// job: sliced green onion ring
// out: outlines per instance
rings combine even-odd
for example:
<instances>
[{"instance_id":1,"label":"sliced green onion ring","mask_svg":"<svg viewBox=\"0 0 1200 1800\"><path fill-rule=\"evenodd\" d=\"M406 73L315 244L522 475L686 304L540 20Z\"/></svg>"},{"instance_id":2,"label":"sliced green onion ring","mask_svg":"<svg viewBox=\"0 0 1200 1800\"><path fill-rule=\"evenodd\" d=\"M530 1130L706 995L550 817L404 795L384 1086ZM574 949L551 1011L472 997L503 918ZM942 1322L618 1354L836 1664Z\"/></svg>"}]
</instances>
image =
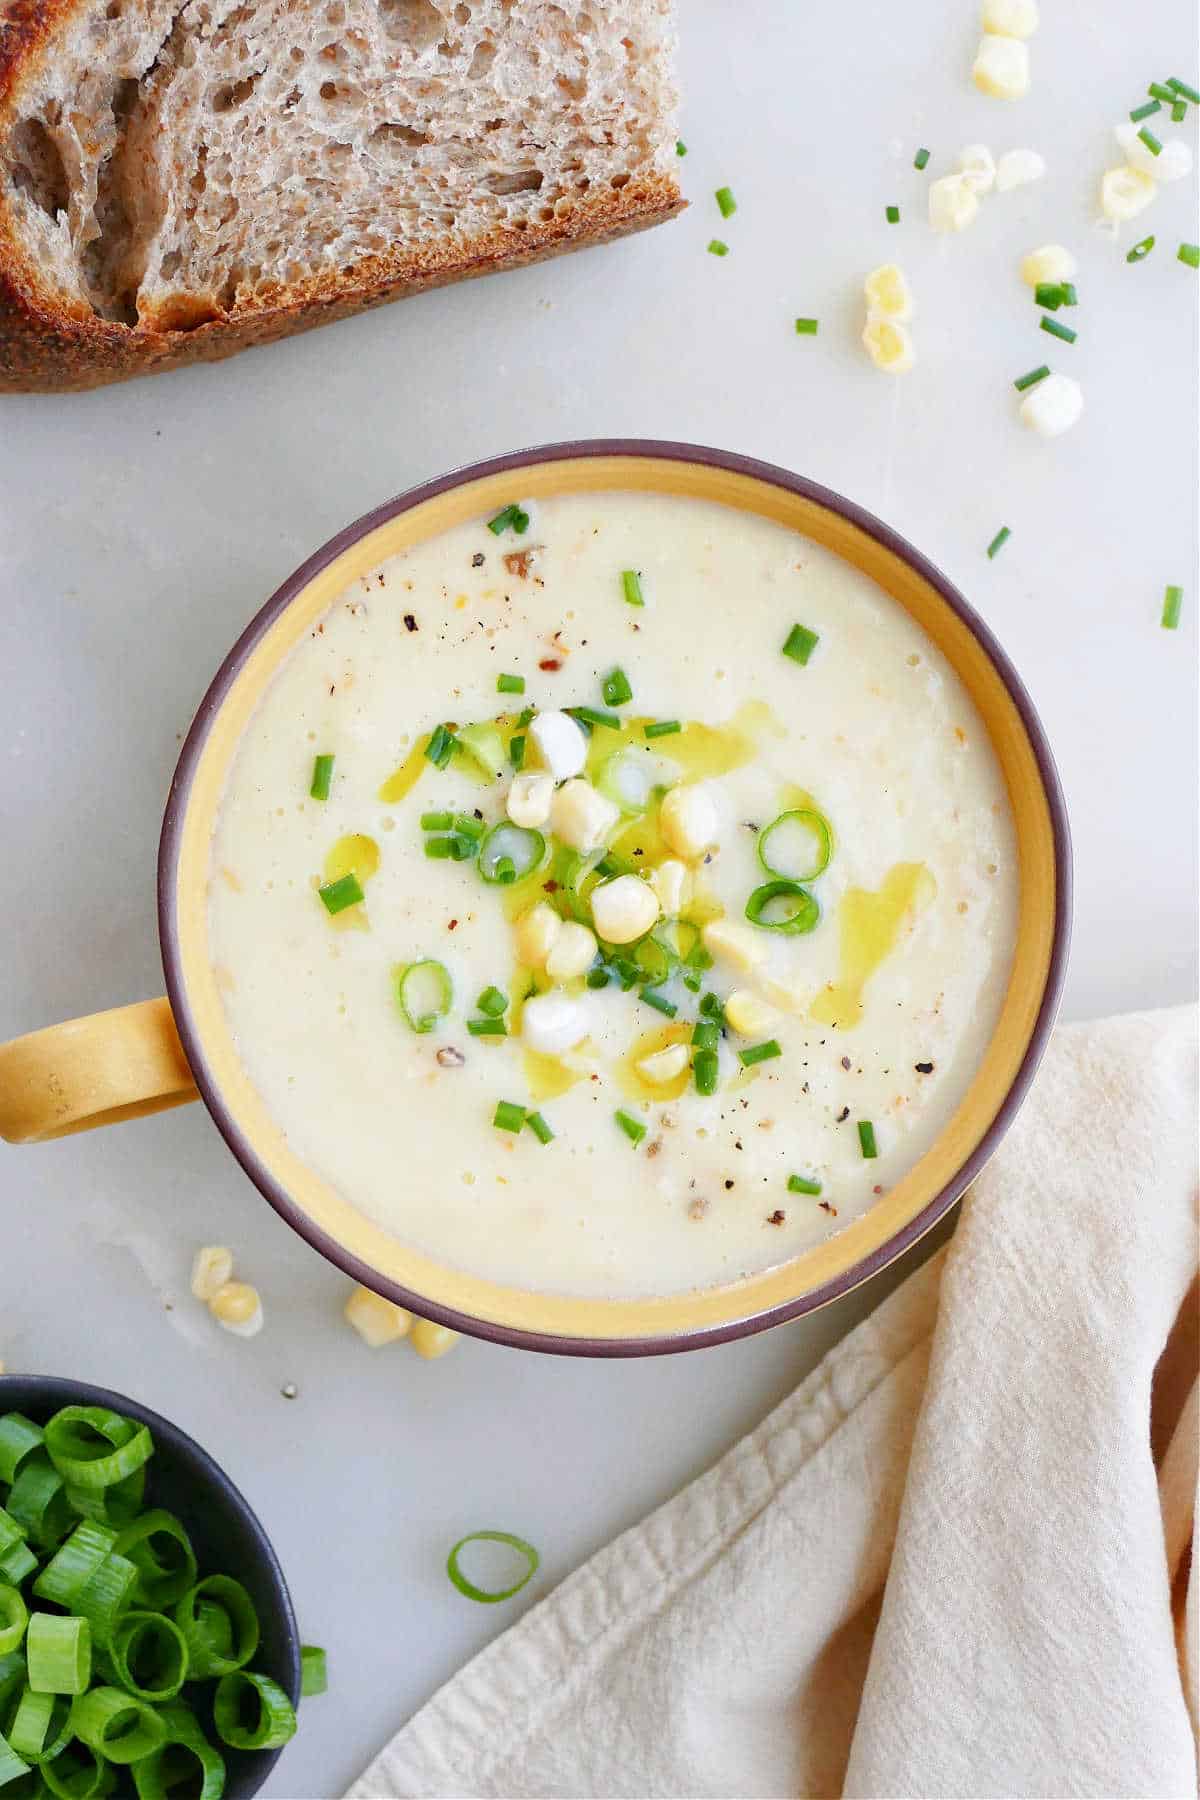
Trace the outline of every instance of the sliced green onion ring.
<instances>
[{"instance_id":1,"label":"sliced green onion ring","mask_svg":"<svg viewBox=\"0 0 1200 1800\"><path fill-rule=\"evenodd\" d=\"M133 1696L152 1705L172 1700L179 1694L189 1673L189 1660L186 1642L178 1626L163 1613L137 1610L125 1613L117 1623L108 1648L108 1655L119 1684Z\"/></svg>"},{"instance_id":2,"label":"sliced green onion ring","mask_svg":"<svg viewBox=\"0 0 1200 1800\"><path fill-rule=\"evenodd\" d=\"M75 1529L34 1581L33 1592L40 1598L65 1607L70 1607L93 1575L113 1550L118 1534L105 1525L91 1520L84 1520Z\"/></svg>"},{"instance_id":3,"label":"sliced green onion ring","mask_svg":"<svg viewBox=\"0 0 1200 1800\"><path fill-rule=\"evenodd\" d=\"M53 1463L68 1484L84 1489L106 1488L132 1474L152 1456L154 1446L149 1429L102 1407L69 1406L56 1413L45 1426L45 1446Z\"/></svg>"},{"instance_id":4,"label":"sliced green onion ring","mask_svg":"<svg viewBox=\"0 0 1200 1800\"><path fill-rule=\"evenodd\" d=\"M447 1559L447 1573L454 1586L468 1598L480 1603L491 1604L507 1600L521 1591L536 1572L540 1564L540 1557L535 1548L522 1538L508 1532L485 1530L469 1534L454 1545ZM459 1568L459 1556L466 1546L476 1542L499 1542L516 1551L525 1558L528 1566L525 1571L513 1585L500 1590L482 1589L468 1579Z\"/></svg>"},{"instance_id":5,"label":"sliced green onion ring","mask_svg":"<svg viewBox=\"0 0 1200 1800\"><path fill-rule=\"evenodd\" d=\"M18 1589L7 1584L0 1584L0 1657L16 1650L24 1637L28 1618L28 1610L24 1600Z\"/></svg>"},{"instance_id":6,"label":"sliced green onion ring","mask_svg":"<svg viewBox=\"0 0 1200 1800\"><path fill-rule=\"evenodd\" d=\"M90 1749L117 1765L132 1765L162 1747L167 1738L167 1728L156 1712L142 1701L113 1687L100 1686L79 1697L72 1708L71 1721L73 1733Z\"/></svg>"},{"instance_id":7,"label":"sliced green onion ring","mask_svg":"<svg viewBox=\"0 0 1200 1800\"><path fill-rule=\"evenodd\" d=\"M95 1647L107 1649L119 1618L127 1610L139 1573L133 1562L113 1552L99 1567L73 1601L73 1610L76 1615L87 1620L91 1628L92 1642Z\"/></svg>"},{"instance_id":8,"label":"sliced green onion ring","mask_svg":"<svg viewBox=\"0 0 1200 1800\"><path fill-rule=\"evenodd\" d=\"M421 1035L431 1032L450 1011L453 1003L453 984L445 966L436 960L426 959L399 967L394 973L396 1002L406 1022L414 1033Z\"/></svg>"},{"instance_id":9,"label":"sliced green onion ring","mask_svg":"<svg viewBox=\"0 0 1200 1800\"><path fill-rule=\"evenodd\" d=\"M519 827L505 820L490 829L480 844L478 863L480 875L489 884L509 885L533 872L541 865L546 853L545 839L539 831Z\"/></svg>"},{"instance_id":10,"label":"sliced green onion ring","mask_svg":"<svg viewBox=\"0 0 1200 1800\"><path fill-rule=\"evenodd\" d=\"M222 1800L226 1782L226 1766L220 1752L207 1740L186 1703L176 1702L162 1707L159 1715L166 1729L167 1741L161 1748L134 1765L132 1771L139 1800L170 1800L182 1790L193 1800Z\"/></svg>"},{"instance_id":11,"label":"sliced green onion ring","mask_svg":"<svg viewBox=\"0 0 1200 1800\"><path fill-rule=\"evenodd\" d=\"M0 1483L13 1484L25 1459L42 1448L44 1437L41 1428L22 1414L14 1412L0 1417Z\"/></svg>"},{"instance_id":12,"label":"sliced green onion ring","mask_svg":"<svg viewBox=\"0 0 1200 1800\"><path fill-rule=\"evenodd\" d=\"M283 1690L267 1676L239 1670L218 1681L213 1700L213 1720L218 1736L231 1747L240 1750L261 1750L278 1748L290 1740L297 1728L295 1710Z\"/></svg>"},{"instance_id":13,"label":"sliced green onion ring","mask_svg":"<svg viewBox=\"0 0 1200 1800\"><path fill-rule=\"evenodd\" d=\"M147 1608L158 1612L177 1601L197 1581L197 1563L189 1537L180 1520L165 1509L151 1509L119 1533L113 1548L115 1552L129 1558L139 1573L133 1598Z\"/></svg>"},{"instance_id":14,"label":"sliced green onion ring","mask_svg":"<svg viewBox=\"0 0 1200 1800\"><path fill-rule=\"evenodd\" d=\"M25 1459L8 1495L6 1506L9 1516L23 1528L31 1541L44 1551L53 1550L76 1522L62 1478L54 1468L44 1450L39 1450Z\"/></svg>"},{"instance_id":15,"label":"sliced green onion ring","mask_svg":"<svg viewBox=\"0 0 1200 1800\"><path fill-rule=\"evenodd\" d=\"M74 1745L40 1767L40 1773L46 1788L55 1800L99 1800L112 1789L112 1772L108 1761L85 1746ZM80 1751L91 1760L90 1770L79 1758Z\"/></svg>"},{"instance_id":16,"label":"sliced green onion ring","mask_svg":"<svg viewBox=\"0 0 1200 1800\"><path fill-rule=\"evenodd\" d=\"M16 1753L35 1765L51 1760L64 1749L70 1738L69 1718L71 1702L67 1696L38 1693L26 1684L6 1732L9 1744Z\"/></svg>"},{"instance_id":17,"label":"sliced green onion ring","mask_svg":"<svg viewBox=\"0 0 1200 1800\"><path fill-rule=\"evenodd\" d=\"M5 1787L30 1773L29 1765L12 1750L4 1736L0 1733L0 1787ZM27 1786L18 1791L27 1796L30 1791Z\"/></svg>"},{"instance_id":18,"label":"sliced green onion ring","mask_svg":"<svg viewBox=\"0 0 1200 1800\"><path fill-rule=\"evenodd\" d=\"M328 1681L326 1652L323 1647L314 1645L301 1645L301 1698L313 1697L327 1691Z\"/></svg>"},{"instance_id":19,"label":"sliced green onion ring","mask_svg":"<svg viewBox=\"0 0 1200 1800\"><path fill-rule=\"evenodd\" d=\"M758 860L768 875L796 882L812 881L823 873L832 855L832 831L823 814L811 809L803 808L784 811L757 834L756 845Z\"/></svg>"},{"instance_id":20,"label":"sliced green onion ring","mask_svg":"<svg viewBox=\"0 0 1200 1800\"><path fill-rule=\"evenodd\" d=\"M814 896L796 881L789 879L776 879L760 886L752 892L746 904L745 917L759 928L789 935L805 934L813 930L820 918L820 907Z\"/></svg>"},{"instance_id":21,"label":"sliced green onion ring","mask_svg":"<svg viewBox=\"0 0 1200 1800\"><path fill-rule=\"evenodd\" d=\"M258 1614L246 1589L232 1577L214 1574L198 1582L180 1599L175 1610L175 1621L187 1642L190 1680L233 1673L251 1660L258 1648L260 1633Z\"/></svg>"},{"instance_id":22,"label":"sliced green onion ring","mask_svg":"<svg viewBox=\"0 0 1200 1800\"><path fill-rule=\"evenodd\" d=\"M65 1487L65 1497L72 1511L81 1517L93 1519L117 1529L121 1528L139 1514L144 1500L145 1470L144 1464L122 1480L100 1489L83 1488L68 1482Z\"/></svg>"},{"instance_id":23,"label":"sliced green onion ring","mask_svg":"<svg viewBox=\"0 0 1200 1800\"><path fill-rule=\"evenodd\" d=\"M85 1618L36 1612L30 1618L26 1636L26 1655L29 1685L39 1692L81 1695L87 1689L91 1675L91 1634L88 1622Z\"/></svg>"}]
</instances>

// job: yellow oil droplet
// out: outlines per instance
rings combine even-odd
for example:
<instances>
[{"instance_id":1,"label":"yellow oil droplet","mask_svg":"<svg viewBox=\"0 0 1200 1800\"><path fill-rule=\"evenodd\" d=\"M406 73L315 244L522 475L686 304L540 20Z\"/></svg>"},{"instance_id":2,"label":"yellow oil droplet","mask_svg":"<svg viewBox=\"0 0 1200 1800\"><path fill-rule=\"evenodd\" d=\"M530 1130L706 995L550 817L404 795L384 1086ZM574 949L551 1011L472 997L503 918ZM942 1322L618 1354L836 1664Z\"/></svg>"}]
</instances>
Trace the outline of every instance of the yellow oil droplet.
<instances>
[{"instance_id":1,"label":"yellow oil droplet","mask_svg":"<svg viewBox=\"0 0 1200 1800\"><path fill-rule=\"evenodd\" d=\"M712 726L694 720L684 722L683 731L647 741L644 726L654 721L650 715L626 717L619 732L599 727L593 732L588 751L587 774L592 780L610 756L629 748L641 749L678 766L685 780L696 781L725 774L751 761L765 735L783 736L783 729L765 701L750 700L744 703L726 725Z\"/></svg>"},{"instance_id":2,"label":"yellow oil droplet","mask_svg":"<svg viewBox=\"0 0 1200 1800\"><path fill-rule=\"evenodd\" d=\"M427 733L420 736L406 758L379 789L378 798L383 804L394 804L404 799L416 784L426 767L431 767L425 754L431 735Z\"/></svg>"},{"instance_id":3,"label":"yellow oil droplet","mask_svg":"<svg viewBox=\"0 0 1200 1800\"><path fill-rule=\"evenodd\" d=\"M579 1082L589 1078L589 1071L585 1068L573 1067L560 1058L525 1048L522 1055L523 1072L530 1097L537 1103L557 1098Z\"/></svg>"},{"instance_id":4,"label":"yellow oil droplet","mask_svg":"<svg viewBox=\"0 0 1200 1800\"><path fill-rule=\"evenodd\" d=\"M326 855L323 872L323 884L327 885L353 873L364 890L380 866L380 850L374 839L364 834L350 834L338 839ZM366 906L359 904L327 917L329 926L340 931L370 929Z\"/></svg>"},{"instance_id":5,"label":"yellow oil droplet","mask_svg":"<svg viewBox=\"0 0 1200 1800\"><path fill-rule=\"evenodd\" d=\"M690 1041L692 1026L690 1021L674 1021L645 1032L635 1041L616 1067L617 1080L623 1094L630 1099L665 1102L679 1098L687 1087L692 1072L687 1065L678 1076L666 1083L653 1083L646 1080L637 1069L636 1064L651 1055L670 1046Z\"/></svg>"},{"instance_id":6,"label":"yellow oil droplet","mask_svg":"<svg viewBox=\"0 0 1200 1800\"><path fill-rule=\"evenodd\" d=\"M900 862L889 871L878 891L850 887L839 905L839 980L818 993L810 1009L810 1018L819 1023L846 1029L858 1023L863 1014L863 992L867 982L894 948L907 921L925 909L937 893L936 882L925 864Z\"/></svg>"},{"instance_id":7,"label":"yellow oil droplet","mask_svg":"<svg viewBox=\"0 0 1200 1800\"><path fill-rule=\"evenodd\" d=\"M825 816L811 792L798 784L786 783L780 790L779 812L798 810L815 810Z\"/></svg>"}]
</instances>

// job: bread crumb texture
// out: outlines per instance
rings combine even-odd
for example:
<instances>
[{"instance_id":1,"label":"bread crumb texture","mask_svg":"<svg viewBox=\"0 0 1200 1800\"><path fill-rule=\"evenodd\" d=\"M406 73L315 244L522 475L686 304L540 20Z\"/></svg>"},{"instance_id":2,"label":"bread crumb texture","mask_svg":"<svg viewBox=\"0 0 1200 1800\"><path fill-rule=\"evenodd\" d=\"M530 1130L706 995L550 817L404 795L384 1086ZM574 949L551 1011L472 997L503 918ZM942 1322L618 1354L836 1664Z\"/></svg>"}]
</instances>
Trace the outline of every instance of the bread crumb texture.
<instances>
[{"instance_id":1,"label":"bread crumb texture","mask_svg":"<svg viewBox=\"0 0 1200 1800\"><path fill-rule=\"evenodd\" d=\"M676 182L673 0L594 0L562 6L541 0L150 0L10 0L0 7L0 387L77 387L231 351L402 294L615 235L668 216L682 206Z\"/></svg>"}]
</instances>

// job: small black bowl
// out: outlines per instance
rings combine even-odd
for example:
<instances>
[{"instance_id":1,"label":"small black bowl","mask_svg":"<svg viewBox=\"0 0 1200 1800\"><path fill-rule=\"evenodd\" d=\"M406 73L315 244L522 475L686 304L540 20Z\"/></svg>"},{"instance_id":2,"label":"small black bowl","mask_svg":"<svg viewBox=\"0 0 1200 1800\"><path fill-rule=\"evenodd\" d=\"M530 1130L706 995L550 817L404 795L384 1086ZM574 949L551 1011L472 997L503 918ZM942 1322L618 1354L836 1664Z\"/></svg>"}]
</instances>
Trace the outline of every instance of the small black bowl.
<instances>
[{"instance_id":1,"label":"small black bowl","mask_svg":"<svg viewBox=\"0 0 1200 1800\"><path fill-rule=\"evenodd\" d=\"M65 1405L103 1406L149 1426L156 1449L147 1466L146 1504L164 1507L180 1516L192 1540L202 1574L230 1574L244 1585L258 1609L262 1638L253 1666L270 1676L298 1706L300 1691L300 1639L289 1592L277 1556L258 1518L236 1486L205 1450L175 1424L138 1402L108 1390L57 1377L30 1375L0 1376L0 1415L17 1410L40 1424ZM278 1749L242 1753L218 1744L229 1771L224 1800L248 1800L259 1791L282 1752Z\"/></svg>"}]
</instances>

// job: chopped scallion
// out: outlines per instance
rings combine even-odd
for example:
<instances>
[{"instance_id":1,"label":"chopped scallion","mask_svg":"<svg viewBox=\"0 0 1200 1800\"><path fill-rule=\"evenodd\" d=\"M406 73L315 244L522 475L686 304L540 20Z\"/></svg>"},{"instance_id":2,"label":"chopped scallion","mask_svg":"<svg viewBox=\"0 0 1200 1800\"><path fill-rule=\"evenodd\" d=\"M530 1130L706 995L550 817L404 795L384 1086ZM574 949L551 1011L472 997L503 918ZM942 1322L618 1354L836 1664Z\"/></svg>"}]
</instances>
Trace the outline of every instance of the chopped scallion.
<instances>
[{"instance_id":1,"label":"chopped scallion","mask_svg":"<svg viewBox=\"0 0 1200 1800\"><path fill-rule=\"evenodd\" d=\"M515 503L511 503L488 521L488 530L497 536L511 528L518 536L526 531L530 522L528 513Z\"/></svg>"},{"instance_id":2,"label":"chopped scallion","mask_svg":"<svg viewBox=\"0 0 1200 1800\"><path fill-rule=\"evenodd\" d=\"M1131 247L1126 256L1127 263L1137 263L1146 258L1154 248L1156 240L1154 235L1149 235Z\"/></svg>"},{"instance_id":3,"label":"chopped scallion","mask_svg":"<svg viewBox=\"0 0 1200 1800\"><path fill-rule=\"evenodd\" d=\"M612 670L603 678L602 693L606 705L611 707L623 704L631 700L634 692L627 676L621 668L617 667Z\"/></svg>"},{"instance_id":4,"label":"chopped scallion","mask_svg":"<svg viewBox=\"0 0 1200 1800\"><path fill-rule=\"evenodd\" d=\"M620 1129L635 1147L643 1140L647 1132L647 1125L624 1110L618 1109L614 1114L615 1121Z\"/></svg>"},{"instance_id":5,"label":"chopped scallion","mask_svg":"<svg viewBox=\"0 0 1200 1800\"><path fill-rule=\"evenodd\" d=\"M1151 97L1171 105L1176 99L1176 93L1172 88L1157 82L1150 82L1147 92Z\"/></svg>"},{"instance_id":6,"label":"chopped scallion","mask_svg":"<svg viewBox=\"0 0 1200 1800\"><path fill-rule=\"evenodd\" d=\"M489 986L481 992L476 1002L477 1010L488 1017L499 1017L507 1010L509 1003L508 996L494 986Z\"/></svg>"},{"instance_id":7,"label":"chopped scallion","mask_svg":"<svg viewBox=\"0 0 1200 1800\"><path fill-rule=\"evenodd\" d=\"M801 666L807 665L820 636L801 624L795 623L782 646L782 653Z\"/></svg>"},{"instance_id":8,"label":"chopped scallion","mask_svg":"<svg viewBox=\"0 0 1200 1800\"><path fill-rule=\"evenodd\" d=\"M1042 365L1015 380L1013 386L1022 393L1050 375L1049 365Z\"/></svg>"},{"instance_id":9,"label":"chopped scallion","mask_svg":"<svg viewBox=\"0 0 1200 1800\"><path fill-rule=\"evenodd\" d=\"M449 812L427 812L420 816L420 826L423 831L441 832L450 830L453 824L453 815Z\"/></svg>"},{"instance_id":10,"label":"chopped scallion","mask_svg":"<svg viewBox=\"0 0 1200 1800\"><path fill-rule=\"evenodd\" d=\"M795 1193L815 1196L819 1196L822 1191L822 1183L794 1174L789 1176L787 1183L788 1191Z\"/></svg>"},{"instance_id":11,"label":"chopped scallion","mask_svg":"<svg viewBox=\"0 0 1200 1800\"><path fill-rule=\"evenodd\" d=\"M886 205L885 212L886 219L889 224L894 224L900 222L900 210L898 205Z\"/></svg>"},{"instance_id":12,"label":"chopped scallion","mask_svg":"<svg viewBox=\"0 0 1200 1800\"><path fill-rule=\"evenodd\" d=\"M641 997L644 1002L668 1018L675 1018L679 1007L652 987L644 986L641 991Z\"/></svg>"},{"instance_id":13,"label":"chopped scallion","mask_svg":"<svg viewBox=\"0 0 1200 1800\"><path fill-rule=\"evenodd\" d=\"M1066 281L1061 284L1062 303L1067 306L1073 307L1078 304L1078 296L1076 288L1073 283Z\"/></svg>"},{"instance_id":14,"label":"chopped scallion","mask_svg":"<svg viewBox=\"0 0 1200 1800\"><path fill-rule=\"evenodd\" d=\"M696 1051L693 1058L693 1076L696 1089L701 1095L710 1096L716 1091L719 1075L719 1059L715 1050L704 1048Z\"/></svg>"},{"instance_id":15,"label":"chopped scallion","mask_svg":"<svg viewBox=\"0 0 1200 1800\"><path fill-rule=\"evenodd\" d=\"M729 255L729 246L722 241L714 238L708 244L707 249L710 254L721 257Z\"/></svg>"},{"instance_id":16,"label":"chopped scallion","mask_svg":"<svg viewBox=\"0 0 1200 1800\"><path fill-rule=\"evenodd\" d=\"M431 958L398 967L394 973L396 1001L409 1028L419 1035L429 1034L450 1011L453 1001L453 988L450 975L442 963Z\"/></svg>"},{"instance_id":17,"label":"chopped scallion","mask_svg":"<svg viewBox=\"0 0 1200 1800\"><path fill-rule=\"evenodd\" d=\"M875 1159L878 1154L874 1127L872 1122L863 1120L857 1122L857 1130L863 1159Z\"/></svg>"},{"instance_id":18,"label":"chopped scallion","mask_svg":"<svg viewBox=\"0 0 1200 1800\"><path fill-rule=\"evenodd\" d=\"M365 897L364 892L356 875L352 871L337 880L319 888L318 895L329 914L335 915L354 905L362 903Z\"/></svg>"},{"instance_id":19,"label":"chopped scallion","mask_svg":"<svg viewBox=\"0 0 1200 1800\"><path fill-rule=\"evenodd\" d=\"M783 1051L777 1040L770 1039L738 1052L739 1060L744 1068L750 1068L760 1063L780 1057Z\"/></svg>"},{"instance_id":20,"label":"chopped scallion","mask_svg":"<svg viewBox=\"0 0 1200 1800\"><path fill-rule=\"evenodd\" d=\"M1182 587L1172 585L1165 588L1161 619L1162 628L1174 630L1178 628L1180 622L1183 593Z\"/></svg>"},{"instance_id":21,"label":"chopped scallion","mask_svg":"<svg viewBox=\"0 0 1200 1800\"><path fill-rule=\"evenodd\" d=\"M682 732L683 727L680 720L665 720L647 723L644 728L644 735L646 739L653 739Z\"/></svg>"},{"instance_id":22,"label":"chopped scallion","mask_svg":"<svg viewBox=\"0 0 1200 1800\"><path fill-rule=\"evenodd\" d=\"M720 1029L714 1020L701 1019L694 1025L691 1038L692 1046L702 1050L716 1050L719 1041Z\"/></svg>"},{"instance_id":23,"label":"chopped scallion","mask_svg":"<svg viewBox=\"0 0 1200 1800\"><path fill-rule=\"evenodd\" d=\"M687 145L681 140L676 140L675 151L676 155L682 157L687 155Z\"/></svg>"},{"instance_id":24,"label":"chopped scallion","mask_svg":"<svg viewBox=\"0 0 1200 1800\"><path fill-rule=\"evenodd\" d=\"M645 605L639 572L634 570L623 570L621 576L623 594L626 604L640 607Z\"/></svg>"},{"instance_id":25,"label":"chopped scallion","mask_svg":"<svg viewBox=\"0 0 1200 1800\"><path fill-rule=\"evenodd\" d=\"M508 1033L507 1027L502 1017L481 1017L467 1020L467 1027L469 1034L475 1037L507 1037Z\"/></svg>"},{"instance_id":26,"label":"chopped scallion","mask_svg":"<svg viewBox=\"0 0 1200 1800\"><path fill-rule=\"evenodd\" d=\"M514 1596L527 1584L539 1567L540 1558L534 1547L521 1538L507 1532L486 1530L471 1533L454 1545L447 1560L447 1573L454 1586L466 1597L480 1603L489 1604L501 1602ZM478 1542L494 1542L503 1544L516 1551L525 1559L527 1565L524 1573L511 1585L501 1590L492 1590L480 1588L463 1574L459 1566L459 1554L469 1545Z\"/></svg>"},{"instance_id":27,"label":"chopped scallion","mask_svg":"<svg viewBox=\"0 0 1200 1800\"><path fill-rule=\"evenodd\" d=\"M1162 110L1159 98L1154 98L1130 111L1129 117L1132 122L1138 123ZM1173 95L1168 96L1173 99Z\"/></svg>"},{"instance_id":28,"label":"chopped scallion","mask_svg":"<svg viewBox=\"0 0 1200 1800\"><path fill-rule=\"evenodd\" d=\"M335 758L332 754L320 754L315 757L310 788L310 797L323 802L329 799Z\"/></svg>"},{"instance_id":29,"label":"chopped scallion","mask_svg":"<svg viewBox=\"0 0 1200 1800\"><path fill-rule=\"evenodd\" d=\"M523 768L527 741L525 735L519 734L514 736L509 740L508 749L509 760L514 770L518 772Z\"/></svg>"},{"instance_id":30,"label":"chopped scallion","mask_svg":"<svg viewBox=\"0 0 1200 1800\"><path fill-rule=\"evenodd\" d=\"M1063 292L1061 283L1038 283L1035 289L1035 304L1056 311L1063 303Z\"/></svg>"},{"instance_id":31,"label":"chopped scallion","mask_svg":"<svg viewBox=\"0 0 1200 1800\"><path fill-rule=\"evenodd\" d=\"M1187 112L1187 103L1182 99L1177 99L1172 102L1170 114L1172 122L1179 123L1185 120Z\"/></svg>"},{"instance_id":32,"label":"chopped scallion","mask_svg":"<svg viewBox=\"0 0 1200 1800\"><path fill-rule=\"evenodd\" d=\"M715 191L715 198L722 217L729 218L737 211L737 202L730 187L726 186Z\"/></svg>"},{"instance_id":33,"label":"chopped scallion","mask_svg":"<svg viewBox=\"0 0 1200 1800\"><path fill-rule=\"evenodd\" d=\"M1200 92L1194 87L1176 78L1168 78L1166 85L1185 100L1200 106Z\"/></svg>"},{"instance_id":34,"label":"chopped scallion","mask_svg":"<svg viewBox=\"0 0 1200 1800\"><path fill-rule=\"evenodd\" d=\"M602 710L585 706L578 706L565 709L578 723L587 727L620 730L622 722L620 718L615 712Z\"/></svg>"},{"instance_id":35,"label":"chopped scallion","mask_svg":"<svg viewBox=\"0 0 1200 1800\"><path fill-rule=\"evenodd\" d=\"M534 1111L527 1114L526 1123L543 1146L553 1140L555 1134L544 1117L540 1112Z\"/></svg>"},{"instance_id":36,"label":"chopped scallion","mask_svg":"<svg viewBox=\"0 0 1200 1800\"><path fill-rule=\"evenodd\" d=\"M526 685L525 678L519 675L506 673L499 676L496 684L497 692L509 694L524 694Z\"/></svg>"},{"instance_id":37,"label":"chopped scallion","mask_svg":"<svg viewBox=\"0 0 1200 1800\"><path fill-rule=\"evenodd\" d=\"M989 559L993 559L1011 535L1010 527L1003 526L997 533L987 548L987 555Z\"/></svg>"},{"instance_id":38,"label":"chopped scallion","mask_svg":"<svg viewBox=\"0 0 1200 1800\"><path fill-rule=\"evenodd\" d=\"M458 740L444 724L439 724L431 735L424 754L438 769L444 769L458 746Z\"/></svg>"},{"instance_id":39,"label":"chopped scallion","mask_svg":"<svg viewBox=\"0 0 1200 1800\"><path fill-rule=\"evenodd\" d=\"M818 334L819 326L818 319L810 317L797 317L795 321L795 331L797 335L809 335L814 336Z\"/></svg>"},{"instance_id":40,"label":"chopped scallion","mask_svg":"<svg viewBox=\"0 0 1200 1800\"><path fill-rule=\"evenodd\" d=\"M1044 314L1040 321L1041 329L1068 344L1073 344L1076 340L1078 335L1075 330Z\"/></svg>"},{"instance_id":41,"label":"chopped scallion","mask_svg":"<svg viewBox=\"0 0 1200 1800\"><path fill-rule=\"evenodd\" d=\"M1138 138L1154 157L1160 156L1162 149L1162 142L1144 125L1137 133Z\"/></svg>"},{"instance_id":42,"label":"chopped scallion","mask_svg":"<svg viewBox=\"0 0 1200 1800\"><path fill-rule=\"evenodd\" d=\"M1177 260L1194 269L1200 268L1200 245L1181 241L1177 253Z\"/></svg>"},{"instance_id":43,"label":"chopped scallion","mask_svg":"<svg viewBox=\"0 0 1200 1800\"><path fill-rule=\"evenodd\" d=\"M931 152L925 146L918 149L914 158L914 167L919 171L924 170L930 159Z\"/></svg>"},{"instance_id":44,"label":"chopped scallion","mask_svg":"<svg viewBox=\"0 0 1200 1800\"><path fill-rule=\"evenodd\" d=\"M496 1107L493 1119L494 1127L513 1133L521 1132L526 1120L526 1109L518 1104L502 1100Z\"/></svg>"}]
</instances>

